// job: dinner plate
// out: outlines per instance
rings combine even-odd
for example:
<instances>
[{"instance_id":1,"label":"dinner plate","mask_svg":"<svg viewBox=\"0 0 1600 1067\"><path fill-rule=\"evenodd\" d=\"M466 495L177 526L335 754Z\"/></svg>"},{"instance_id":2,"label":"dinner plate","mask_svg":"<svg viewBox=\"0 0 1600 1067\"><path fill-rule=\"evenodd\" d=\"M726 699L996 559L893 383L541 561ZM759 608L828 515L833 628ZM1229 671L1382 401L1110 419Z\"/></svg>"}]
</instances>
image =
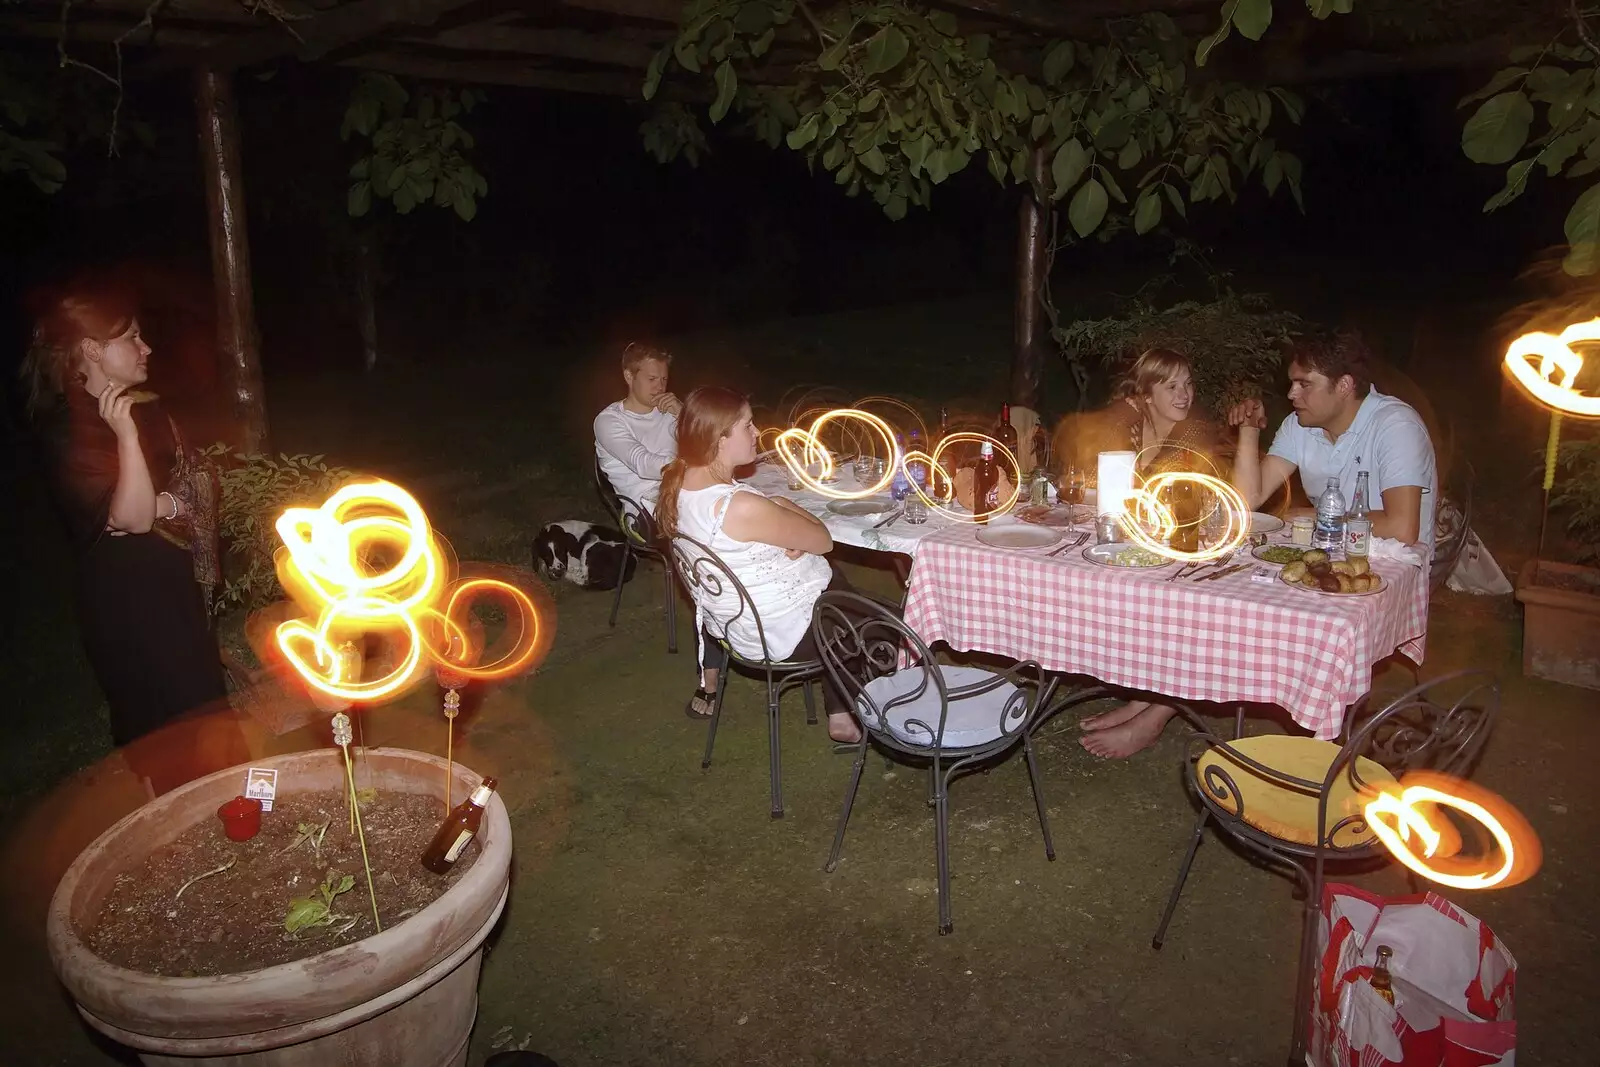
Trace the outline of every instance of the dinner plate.
<instances>
[{"instance_id":1,"label":"dinner plate","mask_svg":"<svg viewBox=\"0 0 1600 1067\"><path fill-rule=\"evenodd\" d=\"M860 517L884 514L892 505L892 501L871 498L831 501L827 506L828 511L837 515L851 517Z\"/></svg>"},{"instance_id":2,"label":"dinner plate","mask_svg":"<svg viewBox=\"0 0 1600 1067\"><path fill-rule=\"evenodd\" d=\"M1252 549L1252 554L1256 559L1273 566L1283 566L1295 559L1299 559L1306 550L1298 546L1281 544L1267 544L1257 546ZM1289 560L1273 560L1262 554L1266 552L1284 552L1291 551L1296 554Z\"/></svg>"},{"instance_id":3,"label":"dinner plate","mask_svg":"<svg viewBox=\"0 0 1600 1067\"><path fill-rule=\"evenodd\" d=\"M1252 512L1249 533L1253 535L1274 533L1285 527L1282 519L1262 513Z\"/></svg>"},{"instance_id":4,"label":"dinner plate","mask_svg":"<svg viewBox=\"0 0 1600 1067\"><path fill-rule=\"evenodd\" d=\"M992 547L1014 549L1045 547L1059 543L1063 536L1055 530L1047 527L1027 525L984 526L977 530L976 536L979 541Z\"/></svg>"},{"instance_id":5,"label":"dinner plate","mask_svg":"<svg viewBox=\"0 0 1600 1067\"><path fill-rule=\"evenodd\" d=\"M1126 570L1153 569L1167 565L1173 561L1161 557L1158 562L1146 562L1134 564L1126 564L1114 562L1115 557L1127 551L1147 552L1135 545L1122 543L1092 545L1083 551L1084 558L1097 565Z\"/></svg>"},{"instance_id":6,"label":"dinner plate","mask_svg":"<svg viewBox=\"0 0 1600 1067\"><path fill-rule=\"evenodd\" d=\"M1039 526L1058 528L1071 526L1077 521L1082 521L1090 510L1081 505L1075 507L1063 504L1056 505L1031 505L1019 509L1014 513L1020 521Z\"/></svg>"},{"instance_id":7,"label":"dinner plate","mask_svg":"<svg viewBox=\"0 0 1600 1067\"><path fill-rule=\"evenodd\" d=\"M1305 593L1328 597L1347 598L1353 598L1371 596L1384 591L1387 587L1387 582L1378 574L1379 582L1378 587L1362 592L1340 592L1336 593L1307 587L1298 583L1282 582L1280 583Z\"/></svg>"}]
</instances>

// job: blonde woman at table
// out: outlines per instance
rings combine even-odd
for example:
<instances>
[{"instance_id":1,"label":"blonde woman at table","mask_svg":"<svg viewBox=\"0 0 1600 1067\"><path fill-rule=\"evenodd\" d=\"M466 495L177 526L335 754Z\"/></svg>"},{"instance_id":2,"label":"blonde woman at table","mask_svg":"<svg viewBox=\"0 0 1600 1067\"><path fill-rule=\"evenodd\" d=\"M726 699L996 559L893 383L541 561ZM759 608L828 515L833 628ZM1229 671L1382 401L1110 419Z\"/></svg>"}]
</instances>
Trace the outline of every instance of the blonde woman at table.
<instances>
[{"instance_id":1,"label":"blonde woman at table","mask_svg":"<svg viewBox=\"0 0 1600 1067\"><path fill-rule=\"evenodd\" d=\"M1177 352L1156 348L1143 353L1118 384L1107 417L1111 429L1103 443L1106 449L1130 449L1137 452L1141 474L1160 469L1205 469L1195 452L1209 459L1219 438L1213 425L1196 411L1192 369L1188 360ZM1085 732L1079 743L1088 751L1104 758L1125 758L1154 744L1176 709L1153 701L1133 700L1079 723Z\"/></svg>"},{"instance_id":2,"label":"blonde woman at table","mask_svg":"<svg viewBox=\"0 0 1600 1067\"><path fill-rule=\"evenodd\" d=\"M713 599L702 590L697 597L697 612L722 630L739 655L755 660L816 657L810 624L814 604L824 590L851 590L850 584L824 556L834 545L825 524L787 499L771 498L733 480L733 470L756 461L757 433L746 396L722 387L701 387L688 395L678 420L677 458L665 467L655 519L664 536L686 535L709 547L745 587L760 617L767 647L764 651L753 620L743 613L735 590ZM723 647L696 634L700 645L700 684L685 709L691 718L709 718L714 712L719 672L728 666ZM824 680L829 737L838 742L857 742L861 735L847 699Z\"/></svg>"}]
</instances>

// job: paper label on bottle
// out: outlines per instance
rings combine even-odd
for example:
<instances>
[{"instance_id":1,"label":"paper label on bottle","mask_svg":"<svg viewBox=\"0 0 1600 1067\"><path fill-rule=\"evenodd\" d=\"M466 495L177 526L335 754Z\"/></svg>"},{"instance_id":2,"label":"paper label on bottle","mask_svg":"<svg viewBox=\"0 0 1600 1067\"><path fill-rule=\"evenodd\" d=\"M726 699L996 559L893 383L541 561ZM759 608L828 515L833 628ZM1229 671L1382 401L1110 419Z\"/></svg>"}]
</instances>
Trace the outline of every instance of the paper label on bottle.
<instances>
[{"instance_id":1,"label":"paper label on bottle","mask_svg":"<svg viewBox=\"0 0 1600 1067\"><path fill-rule=\"evenodd\" d=\"M447 862L454 863L474 836L473 831L469 830L462 830L454 842L445 853L444 858Z\"/></svg>"}]
</instances>

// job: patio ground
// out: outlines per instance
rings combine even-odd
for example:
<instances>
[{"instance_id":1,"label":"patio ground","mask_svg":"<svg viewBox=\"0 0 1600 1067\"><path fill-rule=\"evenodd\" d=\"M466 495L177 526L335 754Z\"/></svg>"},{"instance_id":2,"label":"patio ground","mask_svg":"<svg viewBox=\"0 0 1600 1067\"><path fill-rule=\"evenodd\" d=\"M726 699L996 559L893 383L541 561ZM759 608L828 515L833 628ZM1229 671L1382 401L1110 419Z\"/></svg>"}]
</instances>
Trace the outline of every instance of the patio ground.
<instances>
[{"instance_id":1,"label":"patio ground","mask_svg":"<svg viewBox=\"0 0 1600 1067\"><path fill-rule=\"evenodd\" d=\"M822 871L849 766L791 700L784 725L786 819L767 818L765 733L757 683L735 682L711 770L697 766L704 727L681 716L694 647L685 619L676 657L664 652L658 574L646 570L627 589L617 627L607 628L608 597L563 586L554 590L560 625L554 651L539 673L491 694L465 729L459 759L500 779L517 838L513 897L484 964L473 1067L499 1042L536 1048L566 1064L1016 1063L1252 1064L1281 1062L1287 1043L1298 910L1286 883L1210 838L1202 850L1163 952L1148 944L1194 817L1180 777L1182 742L1175 726L1155 749L1126 762L1100 762L1081 750L1067 716L1046 728L1039 756L1059 857L1046 863L1021 762L957 782L952 807L954 935L936 934L932 826L918 773L871 759L838 871ZM1513 602L1443 594L1433 607L1426 674L1483 666L1505 681L1505 709L1476 780L1518 805L1544 840L1545 867L1532 881L1504 892L1452 895L1500 932L1519 961L1518 1010L1523 1062L1590 1067L1600 1058L1589 1002L1600 955L1592 903L1600 892L1593 845L1600 831L1592 753L1600 749L1595 693L1526 679L1520 673L1520 614ZM93 712L81 712L71 732L91 739L42 743L37 725L17 726L18 750L42 766L91 764L28 802L13 801L4 858L9 905L1 949L12 977L0 1014L12 1062L42 1067L120 1062L90 1038L53 981L41 946L43 908L56 879L78 849L140 799L118 755L95 761ZM422 496L464 558L519 558L524 537L542 521L594 513L581 480L552 475L549 453L493 468L479 462L504 424L493 411L440 432L458 451L452 462L386 462L382 432L357 420L341 431L358 463L418 479ZM368 742L440 749L437 715L421 694L372 716ZM1386 892L1405 889L1393 869L1352 879ZM51 680L71 704L70 651ZM1408 677L1392 669L1377 679L1379 692L1398 692ZM1516 512L1527 497L1512 477L1502 498ZM310 742L257 736L263 753ZM308 440L292 416L281 421L281 440ZM885 589L888 576L872 571L862 582ZM1520 535L1525 521L1490 517ZM311 446L339 457L341 441Z\"/></svg>"}]
</instances>

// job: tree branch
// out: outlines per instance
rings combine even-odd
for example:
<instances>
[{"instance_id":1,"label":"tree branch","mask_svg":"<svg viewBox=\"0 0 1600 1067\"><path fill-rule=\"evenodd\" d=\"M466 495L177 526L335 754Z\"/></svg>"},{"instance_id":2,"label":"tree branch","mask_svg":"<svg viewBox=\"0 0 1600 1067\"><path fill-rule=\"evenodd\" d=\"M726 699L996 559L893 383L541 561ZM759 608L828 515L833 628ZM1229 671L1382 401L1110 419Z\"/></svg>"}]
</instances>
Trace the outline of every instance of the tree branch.
<instances>
[{"instance_id":1,"label":"tree branch","mask_svg":"<svg viewBox=\"0 0 1600 1067\"><path fill-rule=\"evenodd\" d=\"M1590 51L1596 61L1600 61L1600 50L1590 32L1585 17L1579 7L1577 0L1569 0L1571 14L1575 23L1579 37Z\"/></svg>"}]
</instances>

